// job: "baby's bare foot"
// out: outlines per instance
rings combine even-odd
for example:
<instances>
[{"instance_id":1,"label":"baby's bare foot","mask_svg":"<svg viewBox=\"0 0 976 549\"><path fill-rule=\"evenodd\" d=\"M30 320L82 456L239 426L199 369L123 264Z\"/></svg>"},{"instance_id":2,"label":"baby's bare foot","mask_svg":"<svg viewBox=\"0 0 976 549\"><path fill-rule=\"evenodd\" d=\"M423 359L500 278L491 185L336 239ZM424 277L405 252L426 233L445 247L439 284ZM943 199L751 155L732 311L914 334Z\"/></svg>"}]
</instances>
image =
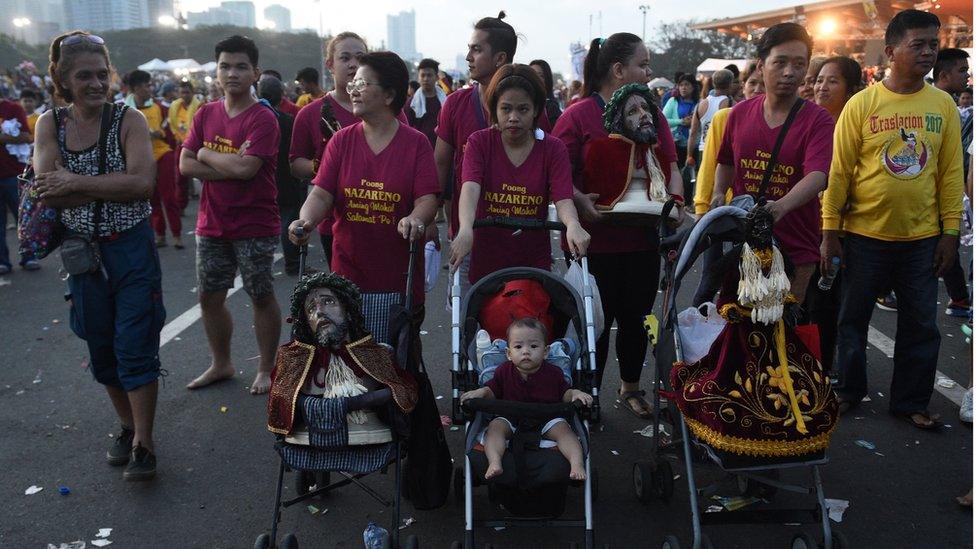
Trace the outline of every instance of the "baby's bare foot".
<instances>
[{"instance_id":1,"label":"baby's bare foot","mask_svg":"<svg viewBox=\"0 0 976 549\"><path fill-rule=\"evenodd\" d=\"M571 464L570 478L574 480L584 480L586 477L585 468L582 463L577 464Z\"/></svg>"},{"instance_id":2,"label":"baby's bare foot","mask_svg":"<svg viewBox=\"0 0 976 549\"><path fill-rule=\"evenodd\" d=\"M262 372L258 372L250 388L250 394L255 395L264 394L269 392L271 383L270 376L268 373Z\"/></svg>"},{"instance_id":3,"label":"baby's bare foot","mask_svg":"<svg viewBox=\"0 0 976 549\"><path fill-rule=\"evenodd\" d=\"M503 470L501 466L496 464L489 464L485 475L485 479L489 480L493 478L502 474Z\"/></svg>"},{"instance_id":4,"label":"baby's bare foot","mask_svg":"<svg viewBox=\"0 0 976 549\"><path fill-rule=\"evenodd\" d=\"M205 372L189 383L186 387L191 390L201 388L217 382L232 378L235 373L233 366L219 367L212 364Z\"/></svg>"}]
</instances>

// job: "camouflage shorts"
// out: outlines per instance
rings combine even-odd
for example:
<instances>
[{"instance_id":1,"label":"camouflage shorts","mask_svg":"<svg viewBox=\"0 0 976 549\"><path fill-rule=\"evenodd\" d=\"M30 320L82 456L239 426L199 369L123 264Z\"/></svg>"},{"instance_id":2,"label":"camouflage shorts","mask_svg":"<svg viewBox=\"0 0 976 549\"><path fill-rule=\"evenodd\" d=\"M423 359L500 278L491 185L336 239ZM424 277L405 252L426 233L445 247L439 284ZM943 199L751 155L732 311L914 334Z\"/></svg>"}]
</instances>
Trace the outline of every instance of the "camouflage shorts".
<instances>
[{"instance_id":1,"label":"camouflage shorts","mask_svg":"<svg viewBox=\"0 0 976 549\"><path fill-rule=\"evenodd\" d=\"M245 291L253 298L262 297L273 293L273 271L274 253L279 240L278 236L243 239L234 240L208 237L197 235L196 266L199 292L215 292L232 288L234 284L234 279L239 268Z\"/></svg>"}]
</instances>

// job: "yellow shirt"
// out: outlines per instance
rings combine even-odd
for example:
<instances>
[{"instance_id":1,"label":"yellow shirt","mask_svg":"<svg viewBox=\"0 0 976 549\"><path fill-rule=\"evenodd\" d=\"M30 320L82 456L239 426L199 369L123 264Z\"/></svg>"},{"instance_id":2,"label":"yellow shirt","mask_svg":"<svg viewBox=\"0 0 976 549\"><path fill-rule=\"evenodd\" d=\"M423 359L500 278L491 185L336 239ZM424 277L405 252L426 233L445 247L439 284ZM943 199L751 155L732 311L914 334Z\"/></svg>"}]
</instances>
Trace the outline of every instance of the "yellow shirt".
<instances>
[{"instance_id":1,"label":"yellow shirt","mask_svg":"<svg viewBox=\"0 0 976 549\"><path fill-rule=\"evenodd\" d=\"M189 132L193 117L200 104L199 98L194 97L189 106L185 106L184 102L182 98L178 98L171 104L168 114L169 125L178 143L182 143L186 138Z\"/></svg>"},{"instance_id":2,"label":"yellow shirt","mask_svg":"<svg viewBox=\"0 0 976 549\"><path fill-rule=\"evenodd\" d=\"M835 126L833 156L827 189L823 197L822 214L824 230L839 230L887 241L912 241L939 235L941 228L958 230L962 213L963 162L958 111L950 96L929 84L914 94L898 94L891 91L882 83L859 92L846 104Z\"/></svg>"},{"instance_id":3,"label":"yellow shirt","mask_svg":"<svg viewBox=\"0 0 976 549\"><path fill-rule=\"evenodd\" d=\"M315 100L325 95L324 93L314 97L311 93L306 93L299 96L295 104L301 109L301 108Z\"/></svg>"},{"instance_id":4,"label":"yellow shirt","mask_svg":"<svg viewBox=\"0 0 976 549\"><path fill-rule=\"evenodd\" d=\"M146 118L150 132L163 131L163 123L162 108L154 102L151 106L138 109ZM153 154L154 160L158 161L161 157L172 150L172 149L165 139L156 138L152 138Z\"/></svg>"},{"instance_id":5,"label":"yellow shirt","mask_svg":"<svg viewBox=\"0 0 976 549\"><path fill-rule=\"evenodd\" d=\"M696 215L703 215L709 211L714 185L718 153L721 146L728 117L732 107L719 110L714 114L706 137L704 150L701 155L700 163L696 178L696 188L694 202ZM732 190L727 191L727 203L731 198Z\"/></svg>"},{"instance_id":6,"label":"yellow shirt","mask_svg":"<svg viewBox=\"0 0 976 549\"><path fill-rule=\"evenodd\" d=\"M27 116L28 128L31 134L34 136L36 123L41 114L33 113Z\"/></svg>"}]
</instances>

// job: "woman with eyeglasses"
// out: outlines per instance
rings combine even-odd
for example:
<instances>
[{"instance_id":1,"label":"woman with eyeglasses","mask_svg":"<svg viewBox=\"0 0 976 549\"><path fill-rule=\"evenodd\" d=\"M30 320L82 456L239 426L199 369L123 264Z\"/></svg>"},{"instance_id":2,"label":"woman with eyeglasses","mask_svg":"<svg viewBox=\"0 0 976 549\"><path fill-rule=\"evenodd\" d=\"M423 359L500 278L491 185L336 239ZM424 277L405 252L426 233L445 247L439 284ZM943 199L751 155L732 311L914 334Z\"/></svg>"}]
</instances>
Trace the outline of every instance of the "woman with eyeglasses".
<instances>
[{"instance_id":1,"label":"woman with eyeglasses","mask_svg":"<svg viewBox=\"0 0 976 549\"><path fill-rule=\"evenodd\" d=\"M325 51L325 63L335 81L335 89L303 107L295 118L289 158L292 175L303 180L310 181L315 177L328 141L339 129L357 124L359 120L353 112L352 100L346 86L354 77L359 67L360 59L368 50L365 40L355 33L347 31L338 34L327 43ZM317 227L327 262L332 264L333 220L329 217ZM297 212L282 212L290 215L289 223L296 218ZM407 124L407 120L401 111L398 118L401 123Z\"/></svg>"},{"instance_id":2,"label":"woman with eyeglasses","mask_svg":"<svg viewBox=\"0 0 976 549\"><path fill-rule=\"evenodd\" d=\"M332 270L357 284L364 294L364 311L370 331L379 342L387 342L387 317L390 303L398 300L404 289L408 264L410 241L423 239L426 226L433 221L440 191L432 149L426 136L398 120L406 99L409 77L406 65L395 53L376 52L361 56L354 79L346 84L354 114L361 122L338 131L329 141L313 182L314 187L289 231L293 242L300 245L306 243L311 230L323 219L335 216ZM423 317L423 261L417 261L413 279L414 327L417 332ZM419 352L419 337L414 337L417 344L413 352Z\"/></svg>"},{"instance_id":3,"label":"woman with eyeglasses","mask_svg":"<svg viewBox=\"0 0 976 549\"><path fill-rule=\"evenodd\" d=\"M152 435L160 370L159 335L165 320L159 261L148 219L155 178L155 167L149 130L145 117L134 109L109 103L111 64L103 38L79 31L58 36L51 45L49 71L57 93L68 105L44 113L37 121L33 162L36 173L36 187L44 203L60 209L60 218L68 232L83 235L100 254L100 264L91 272L68 277L72 331L87 342L91 370L96 381L104 385L121 423L121 431L105 454L109 465L125 466L124 480L149 480L155 476L156 460ZM104 150L99 149L102 130L108 131Z\"/></svg>"}]
</instances>

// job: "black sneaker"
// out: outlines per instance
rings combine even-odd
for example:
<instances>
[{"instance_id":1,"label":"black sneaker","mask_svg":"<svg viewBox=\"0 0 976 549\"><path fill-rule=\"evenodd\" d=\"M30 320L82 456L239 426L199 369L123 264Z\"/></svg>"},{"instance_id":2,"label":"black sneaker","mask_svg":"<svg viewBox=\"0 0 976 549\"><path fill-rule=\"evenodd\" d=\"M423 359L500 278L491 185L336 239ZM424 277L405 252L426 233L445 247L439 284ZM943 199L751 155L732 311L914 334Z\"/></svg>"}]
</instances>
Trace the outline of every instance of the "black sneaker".
<instances>
[{"instance_id":1,"label":"black sneaker","mask_svg":"<svg viewBox=\"0 0 976 549\"><path fill-rule=\"evenodd\" d=\"M127 428L123 426L121 431L115 438L113 444L108 450L106 456L108 463L113 466L122 466L129 462L129 456L132 449L132 443L134 435L134 430Z\"/></svg>"},{"instance_id":2,"label":"black sneaker","mask_svg":"<svg viewBox=\"0 0 976 549\"><path fill-rule=\"evenodd\" d=\"M127 481L147 481L154 478L156 471L156 456L140 444L133 448L130 455L129 462L124 471L123 475L123 479Z\"/></svg>"}]
</instances>

